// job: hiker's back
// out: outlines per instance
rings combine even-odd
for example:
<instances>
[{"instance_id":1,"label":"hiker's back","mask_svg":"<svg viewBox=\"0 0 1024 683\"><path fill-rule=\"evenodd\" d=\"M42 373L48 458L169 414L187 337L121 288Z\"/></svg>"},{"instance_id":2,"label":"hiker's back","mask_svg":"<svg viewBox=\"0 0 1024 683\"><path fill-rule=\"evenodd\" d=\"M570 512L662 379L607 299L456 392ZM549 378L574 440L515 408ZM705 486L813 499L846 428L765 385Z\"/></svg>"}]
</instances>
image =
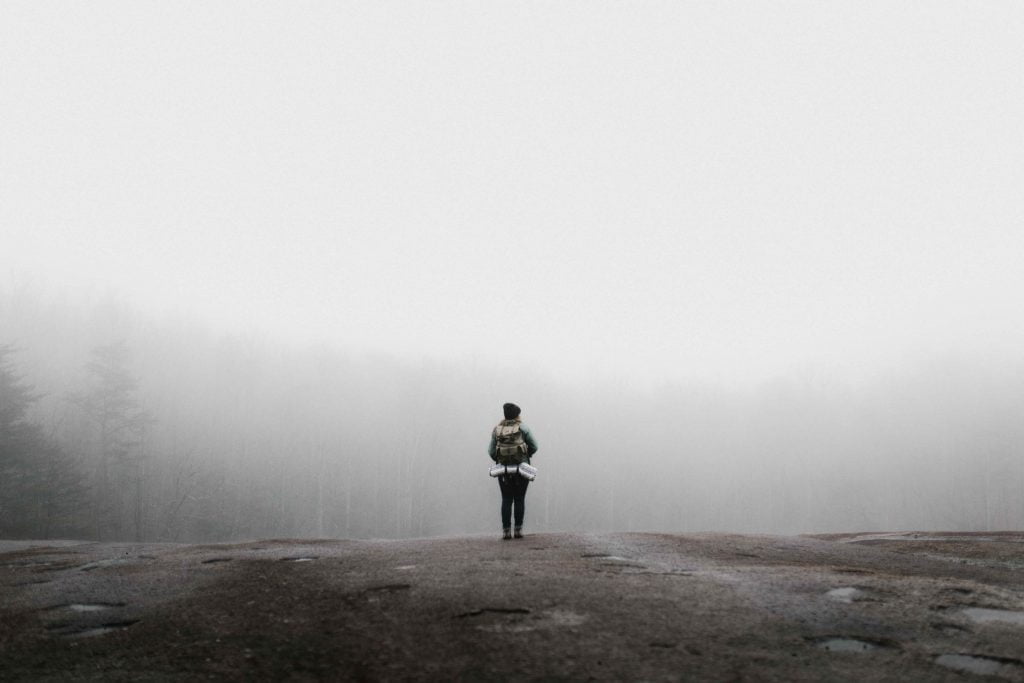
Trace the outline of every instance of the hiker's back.
<instances>
[{"instance_id":1,"label":"hiker's back","mask_svg":"<svg viewBox=\"0 0 1024 683\"><path fill-rule=\"evenodd\" d=\"M528 448L522 429L521 421L517 419L505 419L494 428L495 448L495 457L497 462L501 464L519 464L527 460Z\"/></svg>"}]
</instances>

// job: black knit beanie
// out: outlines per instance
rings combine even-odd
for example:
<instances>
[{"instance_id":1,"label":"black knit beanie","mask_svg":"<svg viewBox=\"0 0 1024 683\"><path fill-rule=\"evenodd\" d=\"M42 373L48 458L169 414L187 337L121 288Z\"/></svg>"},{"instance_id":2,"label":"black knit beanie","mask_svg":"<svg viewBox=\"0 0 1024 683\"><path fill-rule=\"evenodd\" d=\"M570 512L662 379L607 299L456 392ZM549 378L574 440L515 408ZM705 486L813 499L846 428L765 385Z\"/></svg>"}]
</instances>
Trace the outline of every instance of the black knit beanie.
<instances>
[{"instance_id":1,"label":"black knit beanie","mask_svg":"<svg viewBox=\"0 0 1024 683\"><path fill-rule=\"evenodd\" d=\"M505 403L503 406L503 410L505 419L508 420L514 419L520 415L521 409L516 405L512 403Z\"/></svg>"}]
</instances>

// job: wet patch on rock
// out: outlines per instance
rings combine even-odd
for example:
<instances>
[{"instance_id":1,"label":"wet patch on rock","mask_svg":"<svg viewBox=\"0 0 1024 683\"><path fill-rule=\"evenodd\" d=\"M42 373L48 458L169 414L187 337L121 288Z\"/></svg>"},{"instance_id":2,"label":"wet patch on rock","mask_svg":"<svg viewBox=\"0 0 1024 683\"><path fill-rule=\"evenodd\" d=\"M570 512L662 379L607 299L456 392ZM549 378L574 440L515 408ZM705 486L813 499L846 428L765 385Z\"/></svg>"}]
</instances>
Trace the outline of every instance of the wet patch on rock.
<instances>
[{"instance_id":1,"label":"wet patch on rock","mask_svg":"<svg viewBox=\"0 0 1024 683\"><path fill-rule=\"evenodd\" d=\"M615 562L631 562L630 558L628 558L621 556L609 554L584 554L580 557L587 559L601 559L611 561L604 564Z\"/></svg>"},{"instance_id":2,"label":"wet patch on rock","mask_svg":"<svg viewBox=\"0 0 1024 683\"><path fill-rule=\"evenodd\" d=\"M485 608L455 616L455 618L471 620L477 630L494 633L519 633L552 628L569 628L578 626L584 623L586 616L567 610L553 609L535 613L525 608Z\"/></svg>"},{"instance_id":3,"label":"wet patch on rock","mask_svg":"<svg viewBox=\"0 0 1024 683\"><path fill-rule=\"evenodd\" d=\"M92 562L78 566L79 571L88 572L107 567L123 565L131 563L131 559L121 558L113 558L111 559L105 559Z\"/></svg>"},{"instance_id":4,"label":"wet patch on rock","mask_svg":"<svg viewBox=\"0 0 1024 683\"><path fill-rule=\"evenodd\" d=\"M411 589L411 584L397 583L395 584L389 584L368 588L366 592L378 594L385 593L392 593Z\"/></svg>"},{"instance_id":5,"label":"wet patch on rock","mask_svg":"<svg viewBox=\"0 0 1024 683\"><path fill-rule=\"evenodd\" d=\"M842 587L827 591L826 596L832 599L840 602L851 603L859 596L863 593L855 587Z\"/></svg>"},{"instance_id":6,"label":"wet patch on rock","mask_svg":"<svg viewBox=\"0 0 1024 683\"><path fill-rule=\"evenodd\" d=\"M967 628L958 624L946 622L938 622L936 623L931 623L930 627L947 635L959 635L965 633L970 633L970 629Z\"/></svg>"},{"instance_id":7,"label":"wet patch on rock","mask_svg":"<svg viewBox=\"0 0 1024 683\"><path fill-rule=\"evenodd\" d=\"M970 607L963 610L962 613L973 621L980 623L1003 623L1024 626L1024 611L1016 611L1000 609L995 609L979 607Z\"/></svg>"},{"instance_id":8,"label":"wet patch on rock","mask_svg":"<svg viewBox=\"0 0 1024 683\"><path fill-rule=\"evenodd\" d=\"M613 567L627 569L646 569L646 565L643 565L625 562L603 562L600 566Z\"/></svg>"},{"instance_id":9,"label":"wet patch on rock","mask_svg":"<svg viewBox=\"0 0 1024 683\"><path fill-rule=\"evenodd\" d=\"M44 611L67 610L74 612L81 613L98 612L116 608L124 607L126 603L112 602L99 602L95 603L74 603L55 605L50 607L44 608Z\"/></svg>"},{"instance_id":10,"label":"wet patch on rock","mask_svg":"<svg viewBox=\"0 0 1024 683\"><path fill-rule=\"evenodd\" d=\"M107 622L97 625L88 625L70 624L64 623L51 625L46 628L58 635L69 638L77 638L97 636L116 631L126 629L140 621L136 619L111 622Z\"/></svg>"},{"instance_id":11,"label":"wet patch on rock","mask_svg":"<svg viewBox=\"0 0 1024 683\"><path fill-rule=\"evenodd\" d=\"M1 565L6 568L40 568L52 565L57 562L53 560L38 560L28 559L30 560L25 560L13 562Z\"/></svg>"},{"instance_id":12,"label":"wet patch on rock","mask_svg":"<svg viewBox=\"0 0 1024 683\"><path fill-rule=\"evenodd\" d=\"M938 656L934 659L935 663L941 666L963 672L991 676L1019 677L1024 670L1024 663L1016 659L983 655L961 654L944 654Z\"/></svg>"},{"instance_id":13,"label":"wet patch on rock","mask_svg":"<svg viewBox=\"0 0 1024 683\"><path fill-rule=\"evenodd\" d=\"M202 564L213 564L231 562L233 558L211 558L203 561L202 560Z\"/></svg>"},{"instance_id":14,"label":"wet patch on rock","mask_svg":"<svg viewBox=\"0 0 1024 683\"><path fill-rule=\"evenodd\" d=\"M817 648L832 652L867 652L882 649L891 649L896 647L896 643L886 639L844 636L822 636L818 637L808 638Z\"/></svg>"},{"instance_id":15,"label":"wet patch on rock","mask_svg":"<svg viewBox=\"0 0 1024 683\"><path fill-rule=\"evenodd\" d=\"M482 616L489 613L498 614L529 614L531 611L525 608L492 608L488 607L456 615L454 618L466 618Z\"/></svg>"},{"instance_id":16,"label":"wet patch on rock","mask_svg":"<svg viewBox=\"0 0 1024 683\"><path fill-rule=\"evenodd\" d=\"M31 580L8 584L12 587L23 587L33 585L44 584L53 582L49 579L39 579L37 580Z\"/></svg>"},{"instance_id":17,"label":"wet patch on rock","mask_svg":"<svg viewBox=\"0 0 1024 683\"><path fill-rule=\"evenodd\" d=\"M827 591L825 595L829 598L838 602L848 603L859 602L881 602L881 597L878 591L862 586L846 586Z\"/></svg>"}]
</instances>

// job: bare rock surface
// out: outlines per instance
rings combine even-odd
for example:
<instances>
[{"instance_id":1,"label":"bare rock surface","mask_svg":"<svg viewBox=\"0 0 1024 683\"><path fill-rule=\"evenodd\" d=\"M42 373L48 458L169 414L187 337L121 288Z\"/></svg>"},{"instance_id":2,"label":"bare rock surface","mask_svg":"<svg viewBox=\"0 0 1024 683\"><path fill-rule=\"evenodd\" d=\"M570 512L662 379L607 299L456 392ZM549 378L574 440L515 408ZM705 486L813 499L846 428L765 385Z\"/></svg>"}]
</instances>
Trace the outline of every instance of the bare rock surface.
<instances>
[{"instance_id":1,"label":"bare rock surface","mask_svg":"<svg viewBox=\"0 0 1024 683\"><path fill-rule=\"evenodd\" d=\"M274 540L228 545L137 544L0 541L0 679L5 680L633 680L1024 680L1024 533L854 534L809 537L629 534L536 534L514 542L481 536L400 541Z\"/></svg>"}]
</instances>

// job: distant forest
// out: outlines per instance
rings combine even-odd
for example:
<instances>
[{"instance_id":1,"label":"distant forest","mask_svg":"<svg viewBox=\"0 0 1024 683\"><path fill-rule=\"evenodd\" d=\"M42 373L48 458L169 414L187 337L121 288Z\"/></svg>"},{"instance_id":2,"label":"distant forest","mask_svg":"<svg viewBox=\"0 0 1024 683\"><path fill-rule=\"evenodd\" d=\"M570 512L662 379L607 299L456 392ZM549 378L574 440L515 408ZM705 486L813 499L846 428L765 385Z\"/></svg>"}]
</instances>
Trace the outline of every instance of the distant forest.
<instances>
[{"instance_id":1,"label":"distant forest","mask_svg":"<svg viewBox=\"0 0 1024 683\"><path fill-rule=\"evenodd\" d=\"M404 359L321 346L301 348L253 335L216 333L194 321L151 317L112 296L55 296L26 285L0 291L0 537L193 542L279 537L403 538L494 531L498 526L498 487L487 475L486 441L505 401L517 401L540 442L539 476L527 495L527 527L532 531L723 531L781 533L910 529L983 530L1024 528L1024 365L974 356L926 357L852 386L809 371L744 388L675 380L648 389L605 378L573 385L533 369L468 358L464 362Z\"/></svg>"}]
</instances>

